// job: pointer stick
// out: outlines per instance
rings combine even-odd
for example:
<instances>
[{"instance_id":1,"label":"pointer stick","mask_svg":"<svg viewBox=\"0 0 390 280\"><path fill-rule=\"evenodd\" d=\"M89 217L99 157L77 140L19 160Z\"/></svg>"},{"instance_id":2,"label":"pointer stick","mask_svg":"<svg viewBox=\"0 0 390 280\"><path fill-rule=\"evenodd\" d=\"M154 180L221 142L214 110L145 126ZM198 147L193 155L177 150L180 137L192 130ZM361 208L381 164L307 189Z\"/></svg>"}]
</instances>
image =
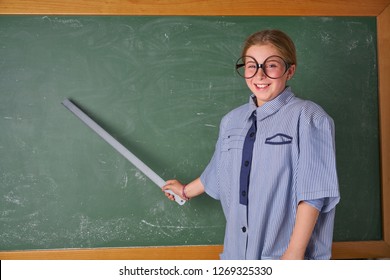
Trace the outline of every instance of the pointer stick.
<instances>
[{"instance_id":1,"label":"pointer stick","mask_svg":"<svg viewBox=\"0 0 390 280\"><path fill-rule=\"evenodd\" d=\"M117 151L148 177L152 181L161 188L166 184L164 180L150 168L145 164L125 147L108 133L100 126L80 109L73 103L70 100L66 99L61 103L68 109L89 127L101 137ZM182 205L186 202L170 190L166 191L171 194L175 197L175 201L179 204Z\"/></svg>"}]
</instances>

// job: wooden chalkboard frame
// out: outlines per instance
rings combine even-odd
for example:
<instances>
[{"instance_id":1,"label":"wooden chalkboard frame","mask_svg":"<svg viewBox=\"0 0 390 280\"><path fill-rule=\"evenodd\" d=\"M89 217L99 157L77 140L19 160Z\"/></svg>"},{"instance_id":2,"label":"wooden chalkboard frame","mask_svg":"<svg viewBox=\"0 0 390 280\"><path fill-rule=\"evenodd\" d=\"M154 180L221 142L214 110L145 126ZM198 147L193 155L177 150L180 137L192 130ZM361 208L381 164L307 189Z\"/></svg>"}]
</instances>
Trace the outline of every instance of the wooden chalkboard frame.
<instances>
[{"instance_id":1,"label":"wooden chalkboard frame","mask_svg":"<svg viewBox=\"0 0 390 280\"><path fill-rule=\"evenodd\" d=\"M1 0L0 5L0 15L149 15L167 16L172 15L197 16L330 16L375 16L377 20L379 87L380 142L381 158L382 232L383 240L378 241L334 242L333 247L333 259L390 258L390 52L390 0L373 0L369 1L355 0L329 0L325 1L305 0L298 0L294 1L284 0L275 1L271 0L247 0L242 3L238 0L158 0L136 1L110 0L102 2L93 0L70 0L66 1L52 0ZM223 245L213 246L185 246L161 247L82 249L44 250L6 251L0 251L0 259L88 259L92 260L103 259L139 259L218 259Z\"/></svg>"}]
</instances>

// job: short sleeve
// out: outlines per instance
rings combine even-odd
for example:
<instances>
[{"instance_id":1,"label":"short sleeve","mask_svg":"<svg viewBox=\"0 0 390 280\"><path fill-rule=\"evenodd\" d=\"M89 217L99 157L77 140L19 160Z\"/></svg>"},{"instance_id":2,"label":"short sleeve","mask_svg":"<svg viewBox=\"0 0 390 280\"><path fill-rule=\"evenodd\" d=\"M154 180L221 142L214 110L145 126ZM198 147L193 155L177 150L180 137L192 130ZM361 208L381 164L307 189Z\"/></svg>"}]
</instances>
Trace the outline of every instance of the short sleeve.
<instances>
[{"instance_id":1,"label":"short sleeve","mask_svg":"<svg viewBox=\"0 0 390 280\"><path fill-rule=\"evenodd\" d=\"M220 150L221 144L224 124L227 117L225 116L222 120L220 125L219 136L216 144L214 153L210 161L200 177L200 179L205 188L205 192L210 196L215 199L220 200L220 193L218 177L218 165L219 165L221 149Z\"/></svg>"},{"instance_id":2,"label":"short sleeve","mask_svg":"<svg viewBox=\"0 0 390 280\"><path fill-rule=\"evenodd\" d=\"M337 174L336 166L335 149L334 124L332 119L325 114L324 115L307 118L306 122L301 124L299 147L299 159L297 177L297 202L305 200L309 200L324 199L324 204L322 208L322 212L328 212L334 208L340 199Z\"/></svg>"},{"instance_id":3,"label":"short sleeve","mask_svg":"<svg viewBox=\"0 0 390 280\"><path fill-rule=\"evenodd\" d=\"M324 206L325 199L323 198L319 199L307 200L304 200L304 202L315 208L319 211L321 211L323 206Z\"/></svg>"}]
</instances>

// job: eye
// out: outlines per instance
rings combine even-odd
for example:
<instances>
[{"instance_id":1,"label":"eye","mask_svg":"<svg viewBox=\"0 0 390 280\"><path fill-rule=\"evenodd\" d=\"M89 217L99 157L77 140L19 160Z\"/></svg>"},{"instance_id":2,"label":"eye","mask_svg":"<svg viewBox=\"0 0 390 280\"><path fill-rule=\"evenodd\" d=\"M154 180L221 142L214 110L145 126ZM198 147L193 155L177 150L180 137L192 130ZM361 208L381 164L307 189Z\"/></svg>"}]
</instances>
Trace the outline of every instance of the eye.
<instances>
[{"instance_id":1,"label":"eye","mask_svg":"<svg viewBox=\"0 0 390 280\"><path fill-rule=\"evenodd\" d=\"M266 68L270 69L274 68L278 68L282 67L282 64L280 62L276 61L267 61L265 65Z\"/></svg>"},{"instance_id":2,"label":"eye","mask_svg":"<svg viewBox=\"0 0 390 280\"><path fill-rule=\"evenodd\" d=\"M257 69L257 65L256 64L252 62L249 62L245 64L246 69L250 70Z\"/></svg>"}]
</instances>

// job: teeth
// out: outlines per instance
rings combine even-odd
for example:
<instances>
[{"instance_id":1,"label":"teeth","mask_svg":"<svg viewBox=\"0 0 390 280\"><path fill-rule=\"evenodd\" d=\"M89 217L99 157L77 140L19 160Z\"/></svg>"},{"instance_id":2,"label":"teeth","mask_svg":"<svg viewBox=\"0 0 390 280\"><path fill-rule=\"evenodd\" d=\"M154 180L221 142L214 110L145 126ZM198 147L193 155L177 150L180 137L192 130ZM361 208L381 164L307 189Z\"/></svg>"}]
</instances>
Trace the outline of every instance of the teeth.
<instances>
[{"instance_id":1,"label":"teeth","mask_svg":"<svg viewBox=\"0 0 390 280\"><path fill-rule=\"evenodd\" d=\"M265 88L269 85L260 84L256 84L257 87L261 88Z\"/></svg>"}]
</instances>

